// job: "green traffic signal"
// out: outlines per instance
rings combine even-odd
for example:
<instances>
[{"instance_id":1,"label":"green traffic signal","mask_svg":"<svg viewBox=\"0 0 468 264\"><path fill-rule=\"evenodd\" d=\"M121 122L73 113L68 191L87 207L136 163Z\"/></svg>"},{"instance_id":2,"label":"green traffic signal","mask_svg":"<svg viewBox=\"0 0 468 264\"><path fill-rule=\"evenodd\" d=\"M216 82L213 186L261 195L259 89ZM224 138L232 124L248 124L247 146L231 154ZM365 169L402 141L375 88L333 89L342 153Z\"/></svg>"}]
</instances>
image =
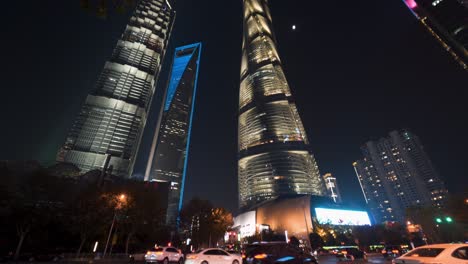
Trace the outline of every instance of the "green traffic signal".
<instances>
[{"instance_id":1,"label":"green traffic signal","mask_svg":"<svg viewBox=\"0 0 468 264\"><path fill-rule=\"evenodd\" d=\"M453 222L453 219L450 217L446 217L445 219L447 223L449 223Z\"/></svg>"},{"instance_id":2,"label":"green traffic signal","mask_svg":"<svg viewBox=\"0 0 468 264\"><path fill-rule=\"evenodd\" d=\"M434 220L438 223L442 223L442 219L441 218L437 218Z\"/></svg>"}]
</instances>

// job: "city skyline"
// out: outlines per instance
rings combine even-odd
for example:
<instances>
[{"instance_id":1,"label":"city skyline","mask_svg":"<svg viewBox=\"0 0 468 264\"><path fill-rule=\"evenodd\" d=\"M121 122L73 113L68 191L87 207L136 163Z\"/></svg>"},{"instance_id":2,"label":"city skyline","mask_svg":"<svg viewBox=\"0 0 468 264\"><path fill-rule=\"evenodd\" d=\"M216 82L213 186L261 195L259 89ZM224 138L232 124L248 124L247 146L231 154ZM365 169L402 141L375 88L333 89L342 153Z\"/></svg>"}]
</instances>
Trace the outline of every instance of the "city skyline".
<instances>
[{"instance_id":1,"label":"city skyline","mask_svg":"<svg viewBox=\"0 0 468 264\"><path fill-rule=\"evenodd\" d=\"M425 30L401 1L386 1L382 3L309 3L272 1L273 28L277 36L283 65L321 171L332 171L340 181L340 186L349 186L350 190L341 190L346 200L360 193L351 163L359 156L359 145L368 140L379 137L392 129L411 128L422 140L442 177L447 179L449 189L460 193L463 189L456 178L467 173L464 157L467 129L464 120L466 92L462 88L467 81L466 75L440 45ZM15 108L15 114L4 117L11 129L2 132L3 159L36 159L51 163L57 149L65 140L64 136L89 91L82 91L79 87L92 87L122 32L129 15L111 15L108 20L102 20L84 13L77 4L65 2L56 5L33 3L33 8L24 8L25 3L8 3L14 9L23 10L28 15L16 25L8 26L7 31L16 41L5 59L9 66L5 74L16 78L6 79L6 97L10 99L2 108L3 113ZM178 20L173 47L199 41L206 42L202 68L211 74L200 76L200 83L204 88L199 97L200 110L194 118L193 158L188 164L190 173L186 198L200 196L230 208L237 208L235 163L237 150L236 136L239 77L242 17L241 2L226 3L228 12L210 12L210 16L200 15L214 9L206 3L177 2ZM25 78L18 71L26 60L48 67L38 67ZM143 139L144 143L140 153L147 156L152 138L151 133ZM222 33L212 20L218 20L229 29ZM33 46L27 45L29 37L40 40ZM63 46L51 44L65 39L69 43ZM59 23L42 19L56 16ZM210 121L228 119L222 124ZM147 163L136 161L141 169ZM328 15L323 10L333 10L333 15ZM56 29L44 32L43 27ZM148 121L148 126L154 126L153 121ZM135 171L143 175L144 169ZM230 199L216 199L224 196Z\"/></svg>"}]
</instances>

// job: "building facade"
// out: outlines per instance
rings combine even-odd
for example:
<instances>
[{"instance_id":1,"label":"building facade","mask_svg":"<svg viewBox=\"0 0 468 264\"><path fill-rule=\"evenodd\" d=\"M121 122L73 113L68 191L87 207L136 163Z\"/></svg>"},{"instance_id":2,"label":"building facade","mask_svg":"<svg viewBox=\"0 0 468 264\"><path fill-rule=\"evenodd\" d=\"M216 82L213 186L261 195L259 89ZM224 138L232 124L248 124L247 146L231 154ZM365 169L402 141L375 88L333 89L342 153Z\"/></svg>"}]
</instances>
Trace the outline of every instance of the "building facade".
<instances>
[{"instance_id":1,"label":"building facade","mask_svg":"<svg viewBox=\"0 0 468 264\"><path fill-rule=\"evenodd\" d=\"M162 112L160 125L156 129L145 175L145 181L169 182L170 186L166 217L166 222L171 225L175 224L182 205L185 178L186 176L193 114L195 105L195 100L201 49L201 43L179 47L175 49L169 81L162 107Z\"/></svg>"},{"instance_id":2,"label":"building facade","mask_svg":"<svg viewBox=\"0 0 468 264\"><path fill-rule=\"evenodd\" d=\"M416 17L428 31L451 55L462 67L463 69L468 70L468 23L467 19L468 15L468 2L465 0L403 0Z\"/></svg>"},{"instance_id":3,"label":"building facade","mask_svg":"<svg viewBox=\"0 0 468 264\"><path fill-rule=\"evenodd\" d=\"M394 221L405 222L405 209L412 206L432 206L442 208L447 197L447 190L429 158L417 136L406 130L400 131L393 131L389 133L389 137L381 139L377 141L369 141L361 148L364 158L353 163L364 196L370 210L374 217L376 222Z\"/></svg>"},{"instance_id":4,"label":"building facade","mask_svg":"<svg viewBox=\"0 0 468 264\"><path fill-rule=\"evenodd\" d=\"M372 225L368 212L364 208L343 204L337 204L328 197L323 196L303 195L287 197L279 198L265 202L252 210L237 215L234 219L233 230L235 230L241 240L247 237L262 233L262 230L268 231L272 231L280 235L284 234L289 237L294 236L301 240L308 241L310 232L320 232L316 225L327 225L332 228L340 226L349 228L353 226Z\"/></svg>"},{"instance_id":5,"label":"building facade","mask_svg":"<svg viewBox=\"0 0 468 264\"><path fill-rule=\"evenodd\" d=\"M276 46L275 36L272 30L272 21L267 0L245 0L243 4L244 24L240 81L238 140L239 157L238 164L239 198L240 208L252 207L262 202L284 195L303 194L325 195L325 188L314 158L310 151L309 143L282 67Z\"/></svg>"},{"instance_id":6,"label":"building facade","mask_svg":"<svg viewBox=\"0 0 468 264\"><path fill-rule=\"evenodd\" d=\"M110 59L106 62L93 90L89 94L75 120L64 145L57 154L57 161L76 164L83 172L95 169L106 169L109 173L123 177L131 176L136 156L153 96L175 16L175 12L166 0L140 0L112 54Z\"/></svg>"},{"instance_id":7,"label":"building facade","mask_svg":"<svg viewBox=\"0 0 468 264\"><path fill-rule=\"evenodd\" d=\"M331 173L327 173L323 175L323 177L327 191L327 195L336 203L341 203L342 201L341 195L339 189L336 177L334 177Z\"/></svg>"}]
</instances>

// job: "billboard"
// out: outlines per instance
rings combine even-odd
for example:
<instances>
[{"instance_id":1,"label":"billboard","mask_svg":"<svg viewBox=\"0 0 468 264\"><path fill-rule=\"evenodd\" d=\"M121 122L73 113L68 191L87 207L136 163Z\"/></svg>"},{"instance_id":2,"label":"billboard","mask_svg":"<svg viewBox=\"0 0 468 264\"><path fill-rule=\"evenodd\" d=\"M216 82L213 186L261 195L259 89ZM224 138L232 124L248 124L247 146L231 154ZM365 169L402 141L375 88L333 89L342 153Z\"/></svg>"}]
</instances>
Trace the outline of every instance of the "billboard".
<instances>
[{"instance_id":1,"label":"billboard","mask_svg":"<svg viewBox=\"0 0 468 264\"><path fill-rule=\"evenodd\" d=\"M256 211L249 211L234 217L234 223L233 227L235 228L239 228L239 235L241 238L255 235L256 229Z\"/></svg>"},{"instance_id":2,"label":"billboard","mask_svg":"<svg viewBox=\"0 0 468 264\"><path fill-rule=\"evenodd\" d=\"M344 225L358 226L363 225L371 225L370 219L366 211L348 210L339 209L319 208L315 208L316 216L317 220L319 224Z\"/></svg>"}]
</instances>

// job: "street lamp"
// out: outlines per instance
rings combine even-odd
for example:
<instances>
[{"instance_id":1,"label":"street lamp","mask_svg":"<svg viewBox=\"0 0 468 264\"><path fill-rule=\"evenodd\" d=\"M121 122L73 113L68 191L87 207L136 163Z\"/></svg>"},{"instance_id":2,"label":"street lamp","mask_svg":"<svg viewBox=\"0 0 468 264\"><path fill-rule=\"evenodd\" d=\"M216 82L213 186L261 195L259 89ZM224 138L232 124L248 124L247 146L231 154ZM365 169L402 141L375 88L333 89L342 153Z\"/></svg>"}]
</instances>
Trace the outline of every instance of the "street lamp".
<instances>
[{"instance_id":1,"label":"street lamp","mask_svg":"<svg viewBox=\"0 0 468 264\"><path fill-rule=\"evenodd\" d=\"M108 245L110 240L113 229L115 222L117 214L117 208L120 208L121 204L119 204L125 202L126 196L125 194L121 194L119 195L118 196L119 203L114 209L114 214L112 222L110 227L108 236L106 244L104 250L103 255L102 257L104 258L107 252Z\"/></svg>"}]
</instances>

